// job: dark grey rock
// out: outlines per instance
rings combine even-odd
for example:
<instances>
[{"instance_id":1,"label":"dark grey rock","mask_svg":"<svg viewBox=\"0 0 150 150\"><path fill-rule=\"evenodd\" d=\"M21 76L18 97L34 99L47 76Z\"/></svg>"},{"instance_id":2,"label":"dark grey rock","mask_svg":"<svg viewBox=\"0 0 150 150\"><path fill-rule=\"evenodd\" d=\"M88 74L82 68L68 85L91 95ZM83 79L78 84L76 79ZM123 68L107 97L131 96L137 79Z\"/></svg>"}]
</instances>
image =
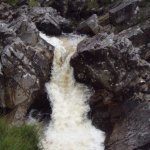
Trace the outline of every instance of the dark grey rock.
<instances>
[{"instance_id":1,"label":"dark grey rock","mask_svg":"<svg viewBox=\"0 0 150 150\"><path fill-rule=\"evenodd\" d=\"M20 15L20 16L13 20L8 24L0 22L0 66L0 110L10 110L6 111L9 119L14 122L19 123L17 122L22 122L25 118L26 113L32 102L35 91L40 91L40 89L44 89L45 82L47 82L50 78L50 72L52 64L53 58L53 53L54 47L49 44L39 37L39 32L35 25L25 13Z\"/></svg>"},{"instance_id":2,"label":"dark grey rock","mask_svg":"<svg viewBox=\"0 0 150 150\"><path fill-rule=\"evenodd\" d=\"M138 46L140 46L148 44L150 41L150 19L146 21L135 26L123 31L119 33L119 36L125 37L132 41L133 45L137 47Z\"/></svg>"},{"instance_id":3,"label":"dark grey rock","mask_svg":"<svg viewBox=\"0 0 150 150\"><path fill-rule=\"evenodd\" d=\"M13 42L13 41L16 36L16 33L12 30L14 29L10 29L8 26L8 24L1 22L0 23L0 36L1 34L0 39L0 45L4 46Z\"/></svg>"},{"instance_id":4,"label":"dark grey rock","mask_svg":"<svg viewBox=\"0 0 150 150\"><path fill-rule=\"evenodd\" d=\"M139 150L149 150L149 147L148 147L150 140L150 116L149 118L150 110L150 104L149 102L145 102L136 107L122 122L116 124L111 135L110 136L109 141L106 146L106 149L109 150L128 150L134 150L132 149Z\"/></svg>"},{"instance_id":5,"label":"dark grey rock","mask_svg":"<svg viewBox=\"0 0 150 150\"><path fill-rule=\"evenodd\" d=\"M120 5L118 5L109 11L110 18L110 22L114 25L115 25L119 24L124 23L130 19L135 13L136 9L138 5L139 0L135 0L129 1L131 0L127 0L123 1Z\"/></svg>"},{"instance_id":6,"label":"dark grey rock","mask_svg":"<svg viewBox=\"0 0 150 150\"><path fill-rule=\"evenodd\" d=\"M15 42L9 45L5 46L1 54L1 60L2 70L1 68L4 77L5 77L4 83L1 90L0 99L3 100L3 106L4 108L8 108L13 110L14 108L18 107L21 109L20 105L24 103L26 104L23 108L25 113L32 101L33 92L45 87L44 86L45 82L49 80L51 67L52 63L53 53L52 49L45 42L43 46L38 45L37 47L26 46L19 38L16 38ZM14 120L16 119L18 118L14 118ZM18 111L15 112L18 113Z\"/></svg>"},{"instance_id":7,"label":"dark grey rock","mask_svg":"<svg viewBox=\"0 0 150 150\"><path fill-rule=\"evenodd\" d=\"M2 2L0 2L0 20L11 20L13 17L14 12L13 11L10 5L6 3Z\"/></svg>"},{"instance_id":8,"label":"dark grey rock","mask_svg":"<svg viewBox=\"0 0 150 150\"><path fill-rule=\"evenodd\" d=\"M98 18L96 14L93 15L85 21L81 22L77 28L77 31L82 34L85 34L94 35L98 33L100 29L100 26L98 24Z\"/></svg>"},{"instance_id":9,"label":"dark grey rock","mask_svg":"<svg viewBox=\"0 0 150 150\"><path fill-rule=\"evenodd\" d=\"M131 42L126 38L121 37L117 35L112 34L107 36L106 34L100 34L92 38L88 39L87 39L81 42L78 46L77 51L71 60L71 64L73 67L76 80L83 83L94 86L96 88L103 88L111 91L116 93L122 90L125 90L126 86L128 89L130 84L131 85L133 78L135 81L139 74L141 74L140 68L148 68L144 70L149 70L149 64L145 61L140 58L139 53L139 49L133 47Z\"/></svg>"},{"instance_id":10,"label":"dark grey rock","mask_svg":"<svg viewBox=\"0 0 150 150\"><path fill-rule=\"evenodd\" d=\"M31 9L30 13L30 17L33 22L35 22L36 25L39 30L44 32L45 33L49 35L59 35L63 32L71 32L72 30L72 25L70 21L60 16L56 10L50 7L33 7L35 8Z\"/></svg>"},{"instance_id":11,"label":"dark grey rock","mask_svg":"<svg viewBox=\"0 0 150 150\"><path fill-rule=\"evenodd\" d=\"M28 18L29 17L25 15L21 15L21 16L14 20L9 24L9 28L12 29L23 42L28 45L34 46L38 43L39 37L39 33L34 23L29 20Z\"/></svg>"}]
</instances>

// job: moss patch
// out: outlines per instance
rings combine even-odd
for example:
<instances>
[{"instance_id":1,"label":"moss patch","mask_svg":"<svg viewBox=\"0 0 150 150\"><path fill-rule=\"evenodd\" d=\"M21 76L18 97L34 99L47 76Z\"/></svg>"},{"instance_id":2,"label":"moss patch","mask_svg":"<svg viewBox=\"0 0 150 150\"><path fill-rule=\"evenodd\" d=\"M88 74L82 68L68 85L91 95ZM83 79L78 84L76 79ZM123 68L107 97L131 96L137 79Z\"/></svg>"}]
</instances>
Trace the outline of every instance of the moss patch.
<instances>
[{"instance_id":1,"label":"moss patch","mask_svg":"<svg viewBox=\"0 0 150 150\"><path fill-rule=\"evenodd\" d=\"M6 121L2 120L0 120L0 149L3 150L41 150L38 147L39 140L38 131L36 127L34 126L22 125L18 127L14 126L10 126Z\"/></svg>"},{"instance_id":2,"label":"moss patch","mask_svg":"<svg viewBox=\"0 0 150 150\"><path fill-rule=\"evenodd\" d=\"M34 7L34 6L38 6L38 1L36 0L29 0L29 6Z\"/></svg>"}]
</instances>

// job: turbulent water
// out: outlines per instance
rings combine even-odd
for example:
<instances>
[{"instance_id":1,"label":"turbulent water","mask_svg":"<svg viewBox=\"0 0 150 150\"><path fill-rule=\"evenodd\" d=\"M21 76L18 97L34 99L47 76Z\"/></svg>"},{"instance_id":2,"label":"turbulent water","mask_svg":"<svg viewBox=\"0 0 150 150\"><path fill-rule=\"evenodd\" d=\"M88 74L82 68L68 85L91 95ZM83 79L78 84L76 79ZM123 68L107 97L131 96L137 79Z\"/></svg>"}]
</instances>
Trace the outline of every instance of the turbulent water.
<instances>
[{"instance_id":1,"label":"turbulent water","mask_svg":"<svg viewBox=\"0 0 150 150\"><path fill-rule=\"evenodd\" d=\"M43 149L46 150L104 150L103 144L105 137L103 132L97 129L92 125L90 120L86 117L89 110L88 100L91 94L88 88L82 84L76 83L73 74L73 70L69 63L71 56L75 53L77 44L84 38L80 36L71 35L59 37L59 39L55 37L48 37L44 34L40 34L40 36L52 45L55 46L53 65L52 76L50 82L46 84L46 89L50 100L52 104L52 120L49 125L46 131L45 130L45 135L42 141Z\"/></svg>"}]
</instances>

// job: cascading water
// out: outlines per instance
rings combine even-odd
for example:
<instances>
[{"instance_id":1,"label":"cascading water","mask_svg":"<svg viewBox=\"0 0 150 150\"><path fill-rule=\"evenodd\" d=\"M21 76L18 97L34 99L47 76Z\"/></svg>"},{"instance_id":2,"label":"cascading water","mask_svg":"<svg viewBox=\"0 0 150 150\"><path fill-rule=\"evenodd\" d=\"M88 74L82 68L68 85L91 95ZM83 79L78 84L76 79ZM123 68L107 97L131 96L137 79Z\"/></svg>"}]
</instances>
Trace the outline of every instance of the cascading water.
<instances>
[{"instance_id":1,"label":"cascading water","mask_svg":"<svg viewBox=\"0 0 150 150\"><path fill-rule=\"evenodd\" d=\"M84 37L72 35L60 37L59 39L55 37L48 37L41 33L40 36L52 45L55 46L53 65L52 76L50 82L46 84L46 89L50 100L52 104L52 120L49 125L45 133L44 139L42 141L43 149L46 150L104 150L103 144L105 137L103 132L97 129L92 125L90 120L86 117L90 109L87 101L91 94L90 90L85 86L81 84L75 82L73 74L73 70L70 64L70 59L76 50L77 45Z\"/></svg>"}]
</instances>

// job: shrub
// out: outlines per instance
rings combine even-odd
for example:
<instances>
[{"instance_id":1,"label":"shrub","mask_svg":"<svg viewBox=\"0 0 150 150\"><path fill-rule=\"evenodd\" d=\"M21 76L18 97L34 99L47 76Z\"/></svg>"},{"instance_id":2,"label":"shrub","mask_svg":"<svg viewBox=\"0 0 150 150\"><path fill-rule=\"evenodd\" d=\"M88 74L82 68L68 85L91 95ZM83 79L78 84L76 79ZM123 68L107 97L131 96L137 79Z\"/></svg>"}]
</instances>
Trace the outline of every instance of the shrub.
<instances>
[{"instance_id":1,"label":"shrub","mask_svg":"<svg viewBox=\"0 0 150 150\"><path fill-rule=\"evenodd\" d=\"M29 125L22 125L18 127L16 126L10 126L6 121L2 120L0 120L0 150L39 150L38 146L39 140L38 132L37 127Z\"/></svg>"}]
</instances>

